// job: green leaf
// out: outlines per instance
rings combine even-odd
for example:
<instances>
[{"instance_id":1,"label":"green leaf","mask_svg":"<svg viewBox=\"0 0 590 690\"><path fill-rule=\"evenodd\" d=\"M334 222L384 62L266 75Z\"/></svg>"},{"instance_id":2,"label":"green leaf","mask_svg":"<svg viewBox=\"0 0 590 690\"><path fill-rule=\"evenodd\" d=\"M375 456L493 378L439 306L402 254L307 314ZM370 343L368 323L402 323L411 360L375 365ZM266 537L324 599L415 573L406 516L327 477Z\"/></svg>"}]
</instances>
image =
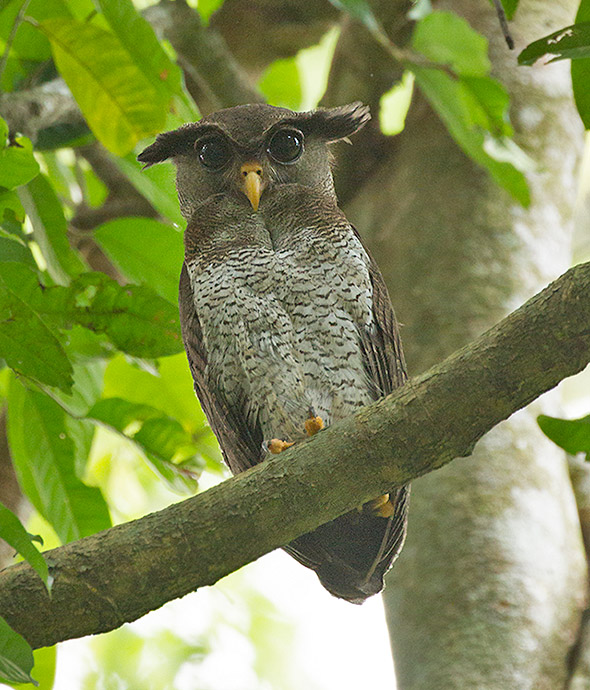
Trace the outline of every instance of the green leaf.
<instances>
[{"instance_id":1,"label":"green leaf","mask_svg":"<svg viewBox=\"0 0 590 690\"><path fill-rule=\"evenodd\" d=\"M294 110L298 110L301 106L302 93L296 56L291 58L281 59L275 61L268 66L261 78L258 85L259 89L270 105L288 108Z\"/></svg>"},{"instance_id":2,"label":"green leaf","mask_svg":"<svg viewBox=\"0 0 590 690\"><path fill-rule=\"evenodd\" d=\"M74 383L71 393L67 394L58 389L45 386L41 386L42 390L51 397L70 415L74 417L84 417L92 406L101 396L105 366L104 360L92 361L83 361L78 355L78 340L74 337L75 342L69 342L74 331L78 335L80 331L92 337L96 336L77 326L66 334L67 340L65 344L67 351L72 354L74 374Z\"/></svg>"},{"instance_id":3,"label":"green leaf","mask_svg":"<svg viewBox=\"0 0 590 690\"><path fill-rule=\"evenodd\" d=\"M87 123L81 119L75 122L63 122L55 124L39 130L36 142L36 150L39 151L49 152L65 148L77 148L95 143L95 137L91 132Z\"/></svg>"},{"instance_id":4,"label":"green leaf","mask_svg":"<svg viewBox=\"0 0 590 690\"><path fill-rule=\"evenodd\" d=\"M113 33L117 35L130 57L158 92L162 101L169 105L173 98L173 109L182 114L183 121L199 119L199 112L193 100L183 88L183 77L181 69L172 61L158 39L151 25L141 15L130 0L96 0Z\"/></svg>"},{"instance_id":5,"label":"green leaf","mask_svg":"<svg viewBox=\"0 0 590 690\"><path fill-rule=\"evenodd\" d=\"M33 670L35 681L38 681L38 690L53 690L55 677L56 666L57 646L39 648L33 650L34 662L34 666Z\"/></svg>"},{"instance_id":6,"label":"green leaf","mask_svg":"<svg viewBox=\"0 0 590 690\"><path fill-rule=\"evenodd\" d=\"M510 20L513 18L515 13L518 6L518 0L501 0L502 6L507 19ZM490 4L494 6L493 0L490 0Z\"/></svg>"},{"instance_id":7,"label":"green leaf","mask_svg":"<svg viewBox=\"0 0 590 690\"><path fill-rule=\"evenodd\" d=\"M346 12L353 18L365 25L371 32L380 32L381 30L374 14L367 0L329 0L333 5L339 9Z\"/></svg>"},{"instance_id":8,"label":"green leaf","mask_svg":"<svg viewBox=\"0 0 590 690\"><path fill-rule=\"evenodd\" d=\"M134 62L159 93L161 100L169 102L172 94L182 94L182 74L180 68L171 60L156 36L152 27L139 13L130 0L96 0L112 31L116 34Z\"/></svg>"},{"instance_id":9,"label":"green leaf","mask_svg":"<svg viewBox=\"0 0 590 690\"><path fill-rule=\"evenodd\" d=\"M137 404L118 398L106 398L98 401L88 413L88 417L109 427L135 443L158 474L163 477L174 490L183 492L196 490L198 475L203 466L195 457L196 448L190 434L185 431L178 421L168 416L151 406Z\"/></svg>"},{"instance_id":10,"label":"green leaf","mask_svg":"<svg viewBox=\"0 0 590 690\"><path fill-rule=\"evenodd\" d=\"M402 80L393 86L389 91L382 95L380 100L379 119L380 128L383 134L390 136L397 134L402 131L405 125L405 121L412 98L414 82L414 76L412 72L406 71L403 76Z\"/></svg>"},{"instance_id":11,"label":"green leaf","mask_svg":"<svg viewBox=\"0 0 590 690\"><path fill-rule=\"evenodd\" d=\"M5 680L12 683L31 683L38 684L30 676L34 661L32 649L25 639L10 627L3 617L0 616L0 681Z\"/></svg>"},{"instance_id":12,"label":"green leaf","mask_svg":"<svg viewBox=\"0 0 590 690\"><path fill-rule=\"evenodd\" d=\"M5 280L4 273L10 271L15 266L21 267L19 271L34 274L25 264L7 263L0 263L0 355L13 370L44 384L57 387L67 392L71 389L73 368L60 343L35 311L19 297L21 285Z\"/></svg>"},{"instance_id":13,"label":"green leaf","mask_svg":"<svg viewBox=\"0 0 590 690\"><path fill-rule=\"evenodd\" d=\"M69 11L74 18L83 21L88 21L91 19L100 21L100 19L95 16L96 11L96 7L93 0L59 0Z\"/></svg>"},{"instance_id":14,"label":"green leaf","mask_svg":"<svg viewBox=\"0 0 590 690\"><path fill-rule=\"evenodd\" d=\"M550 62L565 59L579 59L590 58L590 21L585 21L564 28L529 44L518 56L518 64L523 65L531 65L546 55L551 57Z\"/></svg>"},{"instance_id":15,"label":"green leaf","mask_svg":"<svg viewBox=\"0 0 590 690\"><path fill-rule=\"evenodd\" d=\"M180 212L175 184L175 174L172 166L165 165L161 166L153 166L143 171L141 164L136 160L134 154L123 158L116 158L114 162L138 191L146 197L162 217L182 227L186 224Z\"/></svg>"},{"instance_id":16,"label":"green leaf","mask_svg":"<svg viewBox=\"0 0 590 690\"><path fill-rule=\"evenodd\" d=\"M461 76L459 84L460 96L464 102L466 115L470 126L476 126L488 131L494 136L510 136L514 132L508 120L509 96L504 87L498 82L488 77L481 77Z\"/></svg>"},{"instance_id":17,"label":"green leaf","mask_svg":"<svg viewBox=\"0 0 590 690\"><path fill-rule=\"evenodd\" d=\"M72 541L110 527L111 523L106 504L99 489L87 486L76 475L76 446L69 432L65 413L58 404L42 393L29 390L13 378L9 387L8 410L8 440L19 484L37 510L53 527L63 543Z\"/></svg>"},{"instance_id":18,"label":"green leaf","mask_svg":"<svg viewBox=\"0 0 590 690\"><path fill-rule=\"evenodd\" d=\"M571 75L574 98L577 109L586 130L590 130L590 59L584 60L576 60L571 62Z\"/></svg>"},{"instance_id":19,"label":"green leaf","mask_svg":"<svg viewBox=\"0 0 590 690\"><path fill-rule=\"evenodd\" d=\"M17 90L19 86L26 79L27 75L24 64L17 58L10 54L9 54L6 60L4 69L0 77L0 91L7 93ZM36 65L36 63L27 63L30 65Z\"/></svg>"},{"instance_id":20,"label":"green leaf","mask_svg":"<svg viewBox=\"0 0 590 690\"><path fill-rule=\"evenodd\" d=\"M182 233L170 226L148 218L122 218L108 222L95 229L94 236L108 257L127 278L136 283L143 283L154 289L160 296L174 304L178 302L178 288L180 271L184 257L184 250Z\"/></svg>"},{"instance_id":21,"label":"green leaf","mask_svg":"<svg viewBox=\"0 0 590 690\"><path fill-rule=\"evenodd\" d=\"M139 140L160 131L164 126L170 98L163 98L161 93L147 78L115 35L92 24L66 19L53 19L41 23L40 28L50 39L56 65L70 88L91 129L97 137L109 150L118 155L123 155L129 152Z\"/></svg>"},{"instance_id":22,"label":"green leaf","mask_svg":"<svg viewBox=\"0 0 590 690\"><path fill-rule=\"evenodd\" d=\"M33 267L37 266L28 246L18 241L17 237L0 229L0 261L20 262Z\"/></svg>"},{"instance_id":23,"label":"green leaf","mask_svg":"<svg viewBox=\"0 0 590 690\"><path fill-rule=\"evenodd\" d=\"M75 470L76 476L83 479L86 475L92 445L96 429L94 425L86 419L76 419L70 416L66 413L64 417L67 432L74 446Z\"/></svg>"},{"instance_id":24,"label":"green leaf","mask_svg":"<svg viewBox=\"0 0 590 690\"><path fill-rule=\"evenodd\" d=\"M469 106L472 97L466 97L470 87L469 82L454 80L446 74L438 70L425 68L414 68L416 82L457 143L465 153L489 172L493 179L525 207L530 204L530 193L524 173L515 166L521 167L523 156L514 155L515 151L503 143L502 139L496 140L496 150L490 142L490 134L477 125L482 111L473 111ZM501 152L500 156L494 157L496 151ZM478 98L473 94L473 100Z\"/></svg>"},{"instance_id":25,"label":"green leaf","mask_svg":"<svg viewBox=\"0 0 590 690\"><path fill-rule=\"evenodd\" d=\"M148 286L119 285L105 275L97 273L89 273L81 276L72 282L66 305L71 320L96 332L105 333L116 347L122 351L137 357L152 358L174 354L182 349L177 306L161 298ZM47 292L58 289L50 288Z\"/></svg>"},{"instance_id":26,"label":"green leaf","mask_svg":"<svg viewBox=\"0 0 590 690\"><path fill-rule=\"evenodd\" d=\"M590 129L590 59L571 60L571 73L574 98L578 112L586 129ZM581 0L576 17L576 23L590 22L590 0Z\"/></svg>"},{"instance_id":27,"label":"green leaf","mask_svg":"<svg viewBox=\"0 0 590 690\"><path fill-rule=\"evenodd\" d=\"M217 473L224 473L218 444L195 395L192 378L186 357L184 353L160 359L157 373L150 373L132 364L124 357L120 355L110 361L105 372L103 397L119 397L139 405L149 405L156 408L161 412L177 419L192 435L195 441L198 453L205 461L208 470Z\"/></svg>"},{"instance_id":28,"label":"green leaf","mask_svg":"<svg viewBox=\"0 0 590 690\"><path fill-rule=\"evenodd\" d=\"M437 11L426 16L416 24L412 38L413 48L424 55L433 62L448 65L458 74L484 77L489 75L491 64L487 55L488 41L480 34L471 28L467 21L452 12Z\"/></svg>"},{"instance_id":29,"label":"green leaf","mask_svg":"<svg viewBox=\"0 0 590 690\"><path fill-rule=\"evenodd\" d=\"M33 179L39 172L39 166L33 155L32 145L29 139L25 137L16 137L14 144L9 145L8 138L8 127L5 121L0 117L0 187L5 187L9 190L26 183Z\"/></svg>"},{"instance_id":30,"label":"green leaf","mask_svg":"<svg viewBox=\"0 0 590 690\"><path fill-rule=\"evenodd\" d=\"M83 177L83 183L86 203L93 208L98 208L102 206L109 194L109 190L104 183L96 174L90 165L85 161L80 161L80 167Z\"/></svg>"},{"instance_id":31,"label":"green leaf","mask_svg":"<svg viewBox=\"0 0 590 690\"><path fill-rule=\"evenodd\" d=\"M191 432L201 436L207 427L207 422L196 397L186 355L182 352L176 355L159 359L157 372L153 373L140 368L132 363L124 356L118 355L110 360L105 371L103 397L119 397L140 405L149 405L177 419Z\"/></svg>"},{"instance_id":32,"label":"green leaf","mask_svg":"<svg viewBox=\"0 0 590 690\"><path fill-rule=\"evenodd\" d=\"M177 306L159 297L150 287L129 285L121 286L104 274L97 272L83 274L74 279L68 287L57 286L45 287L41 285L35 273L24 265L10 262L0 263L0 282L21 295L23 308L34 318L42 317L44 321L60 329L68 328L75 323L97 333L104 333L117 348L133 356L151 358L174 354L182 349ZM34 337L28 339L26 331L21 339L34 353L40 349ZM56 380L43 380L37 374L36 379L48 385L60 385ZM71 387L71 365L67 389L60 387L68 392ZM3 333L0 329L0 350ZM19 324L24 319L15 319Z\"/></svg>"},{"instance_id":33,"label":"green leaf","mask_svg":"<svg viewBox=\"0 0 590 690\"><path fill-rule=\"evenodd\" d=\"M590 22L590 0L581 0L578 8L575 20L576 25L581 23Z\"/></svg>"},{"instance_id":34,"label":"green leaf","mask_svg":"<svg viewBox=\"0 0 590 690\"><path fill-rule=\"evenodd\" d=\"M49 580L48 565L43 556L34 545L33 541L39 539L29 534L14 513L0 503L0 539L4 540L27 560L27 561L36 571L44 582L45 586L49 588Z\"/></svg>"},{"instance_id":35,"label":"green leaf","mask_svg":"<svg viewBox=\"0 0 590 690\"><path fill-rule=\"evenodd\" d=\"M296 56L296 60L299 70L299 77L302 94L301 105L301 110L309 110L317 107L325 93L335 50L340 34L340 27L336 25L325 33L318 44L299 50Z\"/></svg>"},{"instance_id":36,"label":"green leaf","mask_svg":"<svg viewBox=\"0 0 590 690\"><path fill-rule=\"evenodd\" d=\"M509 97L502 85L489 77L490 63L487 54L487 40L472 29L462 18L447 12L435 12L426 16L417 23L412 40L412 47L433 62L447 66L456 73L456 78L444 71L416 66L412 67L417 84L462 150L476 162L488 170L492 178L524 206L529 206L530 194L523 171L531 168L531 162L515 144L506 138L513 133L508 118Z\"/></svg>"},{"instance_id":37,"label":"green leaf","mask_svg":"<svg viewBox=\"0 0 590 690\"><path fill-rule=\"evenodd\" d=\"M34 665L33 669L34 677L32 681L38 690L53 690L55 678L57 650L57 645L40 648L33 650ZM21 683L14 683L9 686L20 690L22 687ZM4 684L0 687L4 688ZM30 685L25 686L30 688Z\"/></svg>"},{"instance_id":38,"label":"green leaf","mask_svg":"<svg viewBox=\"0 0 590 690\"><path fill-rule=\"evenodd\" d=\"M0 189L0 205L4 196L14 195L13 199L7 199L8 204L4 209L4 218L0 210L0 262L9 261L14 261L27 264L32 267L36 267L36 263L33 257L28 241L28 236L24 233L22 225L22 220L16 216L12 207L12 202L15 201L18 208L22 209L21 205L16 192L2 189ZM20 216L20 212L17 208L17 212Z\"/></svg>"},{"instance_id":39,"label":"green leaf","mask_svg":"<svg viewBox=\"0 0 590 690\"><path fill-rule=\"evenodd\" d=\"M579 419L569 420L556 418L545 415L540 415L537 419L539 425L544 434L560 447L570 454L575 455L579 453L585 453L588 459L590 456L590 415Z\"/></svg>"},{"instance_id":40,"label":"green leaf","mask_svg":"<svg viewBox=\"0 0 590 690\"><path fill-rule=\"evenodd\" d=\"M11 190L0 187L0 223L3 219L7 210L12 211L14 218L20 222L24 221L25 212L18 196L16 192Z\"/></svg>"},{"instance_id":41,"label":"green leaf","mask_svg":"<svg viewBox=\"0 0 590 690\"><path fill-rule=\"evenodd\" d=\"M49 180L42 174L40 174L25 187L19 190L19 195L33 228L33 237L42 251L50 275L56 283L67 284L70 278L79 274L87 268L77 254L70 246L67 235L67 223L63 213L62 206Z\"/></svg>"},{"instance_id":42,"label":"green leaf","mask_svg":"<svg viewBox=\"0 0 590 690\"><path fill-rule=\"evenodd\" d=\"M210 19L211 15L220 8L223 4L224 0L199 0L197 7L198 12L204 24L208 26Z\"/></svg>"},{"instance_id":43,"label":"green leaf","mask_svg":"<svg viewBox=\"0 0 590 690\"><path fill-rule=\"evenodd\" d=\"M16 56L21 63L26 61L36 63L50 59L51 53L49 42L46 37L34 28L29 22L22 21L18 28L11 47L11 53ZM39 21L54 17L65 16L70 16L70 12L62 0L31 0L27 7L26 16L31 17ZM0 13L0 45L6 41L12 30L19 11L24 0L11 0Z\"/></svg>"},{"instance_id":44,"label":"green leaf","mask_svg":"<svg viewBox=\"0 0 590 690\"><path fill-rule=\"evenodd\" d=\"M507 19L510 20L513 18L517 8L519 0L502 0L502 5L504 9Z\"/></svg>"}]
</instances>

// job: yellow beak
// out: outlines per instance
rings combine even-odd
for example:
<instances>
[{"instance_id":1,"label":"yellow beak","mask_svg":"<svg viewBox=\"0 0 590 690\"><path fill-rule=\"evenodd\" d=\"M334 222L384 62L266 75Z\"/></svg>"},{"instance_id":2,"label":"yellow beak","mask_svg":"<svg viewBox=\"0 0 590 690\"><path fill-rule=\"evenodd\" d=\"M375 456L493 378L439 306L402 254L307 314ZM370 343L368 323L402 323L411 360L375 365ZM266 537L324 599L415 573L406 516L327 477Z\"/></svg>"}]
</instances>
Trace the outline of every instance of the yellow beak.
<instances>
[{"instance_id":1,"label":"yellow beak","mask_svg":"<svg viewBox=\"0 0 590 690\"><path fill-rule=\"evenodd\" d=\"M255 212L258 210L261 195L266 185L262 178L262 167L260 163L256 161L251 161L242 165L240 171L242 179L242 190L249 200Z\"/></svg>"}]
</instances>

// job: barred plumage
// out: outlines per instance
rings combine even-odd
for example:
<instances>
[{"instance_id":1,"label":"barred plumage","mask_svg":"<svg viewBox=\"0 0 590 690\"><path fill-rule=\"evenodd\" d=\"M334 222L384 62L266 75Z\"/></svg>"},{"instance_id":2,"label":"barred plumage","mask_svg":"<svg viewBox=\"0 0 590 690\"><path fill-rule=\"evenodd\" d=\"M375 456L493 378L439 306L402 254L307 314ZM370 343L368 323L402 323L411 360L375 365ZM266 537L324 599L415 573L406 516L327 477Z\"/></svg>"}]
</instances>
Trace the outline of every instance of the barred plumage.
<instances>
[{"instance_id":1,"label":"barred plumage","mask_svg":"<svg viewBox=\"0 0 590 690\"><path fill-rule=\"evenodd\" d=\"M180 286L180 305L183 336L196 390L230 468L235 474L264 459L271 438L295 443L306 438L306 419L317 416L328 426L404 383L405 371L396 322L381 275L353 228L336 205L327 143L352 134L368 120L368 109L357 104L304 114L260 105L231 108L161 136L139 156L147 165L172 157L178 166L177 182L181 207L188 222L185 238L185 257ZM335 595L357 603L383 588L383 575L401 549L406 529L408 486L389 493L390 517L370 510L353 511L284 547L299 561L315 570L326 588Z\"/></svg>"}]
</instances>

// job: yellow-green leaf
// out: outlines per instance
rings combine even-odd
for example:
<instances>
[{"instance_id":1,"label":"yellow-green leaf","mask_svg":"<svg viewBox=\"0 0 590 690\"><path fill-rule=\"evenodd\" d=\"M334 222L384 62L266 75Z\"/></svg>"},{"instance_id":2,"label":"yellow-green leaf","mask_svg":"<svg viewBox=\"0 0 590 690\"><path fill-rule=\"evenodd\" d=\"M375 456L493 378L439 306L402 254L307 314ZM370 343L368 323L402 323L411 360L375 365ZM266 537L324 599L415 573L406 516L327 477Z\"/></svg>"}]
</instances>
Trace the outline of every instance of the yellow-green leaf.
<instances>
[{"instance_id":1,"label":"yellow-green leaf","mask_svg":"<svg viewBox=\"0 0 590 690\"><path fill-rule=\"evenodd\" d=\"M152 84L132 59L118 38L111 32L91 24L71 19L52 19L41 23L40 28L50 40L55 61L59 71L67 83L94 134L109 150L118 155L123 155L129 152L139 140L160 131L164 126L170 98Z\"/></svg>"},{"instance_id":2,"label":"yellow-green leaf","mask_svg":"<svg viewBox=\"0 0 590 690\"><path fill-rule=\"evenodd\" d=\"M16 515L0 502L0 537L19 553L36 571L42 579L46 586L49 586L48 565L43 556L38 550L33 542L41 538L28 533Z\"/></svg>"},{"instance_id":3,"label":"yellow-green leaf","mask_svg":"<svg viewBox=\"0 0 590 690\"><path fill-rule=\"evenodd\" d=\"M0 681L5 680L10 682L23 683L35 683L30 675L31 670L33 667L33 653L31 648L24 638L10 627L4 618L0 617Z\"/></svg>"},{"instance_id":4,"label":"yellow-green leaf","mask_svg":"<svg viewBox=\"0 0 590 690\"><path fill-rule=\"evenodd\" d=\"M28 182L39 173L39 166L33 155L32 145L29 139L25 137L17 137L14 142L8 142L8 127L5 121L0 117L0 187L11 189Z\"/></svg>"},{"instance_id":5,"label":"yellow-green leaf","mask_svg":"<svg viewBox=\"0 0 590 690\"><path fill-rule=\"evenodd\" d=\"M84 464L86 458L77 458L78 447L72 432L72 426L81 423L68 418L60 406L45 394L25 388L14 376L10 382L8 400L8 439L13 463L21 488L40 514L51 524L63 543L72 541L110 527L111 522L106 503L100 489L84 484L77 475L75 466Z\"/></svg>"}]
</instances>

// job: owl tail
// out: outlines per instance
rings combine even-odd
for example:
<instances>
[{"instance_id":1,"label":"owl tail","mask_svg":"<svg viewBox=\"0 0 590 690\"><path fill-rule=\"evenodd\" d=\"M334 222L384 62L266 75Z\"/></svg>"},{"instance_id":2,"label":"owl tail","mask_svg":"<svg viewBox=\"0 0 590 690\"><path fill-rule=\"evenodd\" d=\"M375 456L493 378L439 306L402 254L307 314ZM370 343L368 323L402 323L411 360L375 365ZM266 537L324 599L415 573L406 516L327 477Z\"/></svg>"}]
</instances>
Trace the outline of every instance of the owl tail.
<instances>
[{"instance_id":1,"label":"owl tail","mask_svg":"<svg viewBox=\"0 0 590 690\"><path fill-rule=\"evenodd\" d=\"M384 518L367 511L352 511L295 540L285 547L286 551L300 562L315 571L324 587L335 596L356 604L360 604L383 589L383 577L399 555L405 540L410 487L405 486L390 493L390 499L394 505L393 515L389 518Z\"/></svg>"}]
</instances>

